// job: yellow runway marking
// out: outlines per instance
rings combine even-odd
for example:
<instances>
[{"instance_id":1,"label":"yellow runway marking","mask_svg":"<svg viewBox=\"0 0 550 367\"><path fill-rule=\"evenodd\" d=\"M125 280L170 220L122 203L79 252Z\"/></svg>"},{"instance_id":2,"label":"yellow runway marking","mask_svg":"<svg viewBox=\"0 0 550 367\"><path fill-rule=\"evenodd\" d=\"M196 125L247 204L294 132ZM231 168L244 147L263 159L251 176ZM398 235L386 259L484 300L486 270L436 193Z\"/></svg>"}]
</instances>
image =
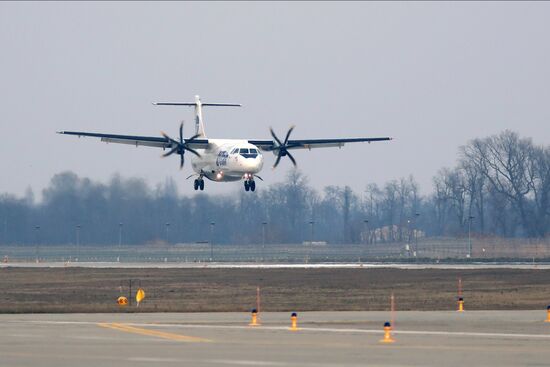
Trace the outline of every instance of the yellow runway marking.
<instances>
[{"instance_id":1,"label":"yellow runway marking","mask_svg":"<svg viewBox=\"0 0 550 367\"><path fill-rule=\"evenodd\" d=\"M126 332L131 333L162 338L175 341L188 342L211 342L211 340L202 338L183 335L159 331L136 327L118 323L98 323L97 325L101 327L113 329Z\"/></svg>"}]
</instances>

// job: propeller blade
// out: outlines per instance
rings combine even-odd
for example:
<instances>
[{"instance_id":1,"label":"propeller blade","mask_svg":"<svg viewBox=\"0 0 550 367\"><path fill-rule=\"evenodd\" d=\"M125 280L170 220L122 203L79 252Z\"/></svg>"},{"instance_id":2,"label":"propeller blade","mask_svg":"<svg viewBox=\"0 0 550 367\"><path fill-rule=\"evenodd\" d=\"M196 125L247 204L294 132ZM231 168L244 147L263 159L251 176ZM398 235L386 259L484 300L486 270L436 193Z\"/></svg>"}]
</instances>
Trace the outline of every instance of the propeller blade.
<instances>
[{"instance_id":1,"label":"propeller blade","mask_svg":"<svg viewBox=\"0 0 550 367\"><path fill-rule=\"evenodd\" d=\"M180 144L182 144L182 146L184 142L183 137L183 128L184 122L182 121L180 125L179 132L180 140Z\"/></svg>"},{"instance_id":2,"label":"propeller blade","mask_svg":"<svg viewBox=\"0 0 550 367\"><path fill-rule=\"evenodd\" d=\"M180 154L180 169L182 169L184 165L184 154Z\"/></svg>"},{"instance_id":3,"label":"propeller blade","mask_svg":"<svg viewBox=\"0 0 550 367\"><path fill-rule=\"evenodd\" d=\"M279 154L277 157L277 158L273 166L273 169L277 167L280 161L282 156Z\"/></svg>"},{"instance_id":4,"label":"propeller blade","mask_svg":"<svg viewBox=\"0 0 550 367\"><path fill-rule=\"evenodd\" d=\"M197 134L188 139L188 141L191 141L195 139L201 135L199 134Z\"/></svg>"},{"instance_id":5,"label":"propeller blade","mask_svg":"<svg viewBox=\"0 0 550 367\"><path fill-rule=\"evenodd\" d=\"M293 130L295 126L291 126L287 133L284 141L284 145L286 146L290 135Z\"/></svg>"},{"instance_id":6,"label":"propeller blade","mask_svg":"<svg viewBox=\"0 0 550 367\"><path fill-rule=\"evenodd\" d=\"M275 134L272 128L270 126L270 132L275 141L277 142L279 146L283 145L276 135Z\"/></svg>"},{"instance_id":7,"label":"propeller blade","mask_svg":"<svg viewBox=\"0 0 550 367\"><path fill-rule=\"evenodd\" d=\"M191 148L185 146L184 149L190 152L198 157L202 157L201 156L198 152Z\"/></svg>"},{"instance_id":8,"label":"propeller blade","mask_svg":"<svg viewBox=\"0 0 550 367\"><path fill-rule=\"evenodd\" d=\"M290 159L295 167L297 166L296 160L294 158L287 150L287 155Z\"/></svg>"},{"instance_id":9,"label":"propeller blade","mask_svg":"<svg viewBox=\"0 0 550 367\"><path fill-rule=\"evenodd\" d=\"M178 147L177 146L173 148L168 152L162 155L162 157L166 157L174 153L178 150Z\"/></svg>"},{"instance_id":10,"label":"propeller blade","mask_svg":"<svg viewBox=\"0 0 550 367\"><path fill-rule=\"evenodd\" d=\"M176 144L176 145L180 143L170 137L165 133L161 131L161 135L170 142Z\"/></svg>"}]
</instances>

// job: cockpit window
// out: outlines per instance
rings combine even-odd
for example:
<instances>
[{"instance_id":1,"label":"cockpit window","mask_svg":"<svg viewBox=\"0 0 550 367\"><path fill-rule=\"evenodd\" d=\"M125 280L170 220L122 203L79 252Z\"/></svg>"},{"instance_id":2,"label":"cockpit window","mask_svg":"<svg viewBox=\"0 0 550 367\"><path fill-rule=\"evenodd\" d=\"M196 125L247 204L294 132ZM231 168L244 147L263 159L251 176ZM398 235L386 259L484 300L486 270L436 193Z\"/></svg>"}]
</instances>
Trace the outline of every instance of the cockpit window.
<instances>
[{"instance_id":1,"label":"cockpit window","mask_svg":"<svg viewBox=\"0 0 550 367\"><path fill-rule=\"evenodd\" d=\"M255 158L258 156L258 152L257 149L251 148L250 149L246 148L240 148L239 153L242 156L246 158Z\"/></svg>"},{"instance_id":2,"label":"cockpit window","mask_svg":"<svg viewBox=\"0 0 550 367\"><path fill-rule=\"evenodd\" d=\"M238 154L239 152L239 148L234 148L231 152L231 154Z\"/></svg>"}]
</instances>

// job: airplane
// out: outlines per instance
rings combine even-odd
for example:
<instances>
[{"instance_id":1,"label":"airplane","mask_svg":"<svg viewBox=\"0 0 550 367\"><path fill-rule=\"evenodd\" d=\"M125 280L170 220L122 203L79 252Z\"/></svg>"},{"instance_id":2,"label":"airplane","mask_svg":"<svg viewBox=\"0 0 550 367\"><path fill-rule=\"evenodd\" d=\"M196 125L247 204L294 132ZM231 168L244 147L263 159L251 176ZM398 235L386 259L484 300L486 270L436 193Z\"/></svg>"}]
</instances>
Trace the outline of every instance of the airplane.
<instances>
[{"instance_id":1,"label":"airplane","mask_svg":"<svg viewBox=\"0 0 550 367\"><path fill-rule=\"evenodd\" d=\"M294 127L290 127L282 141L270 127L270 132L273 139L211 139L206 137L202 111L202 107L242 107L242 104L228 103L203 103L198 95L193 102L153 102L157 106L194 106L195 135L186 139L183 135L183 121L179 128L179 140L173 139L162 131L160 136L143 136L121 135L73 131L59 131L58 134L74 135L80 137L96 137L107 143L115 143L162 148L168 151L161 156L166 157L175 154L180 155L180 170L184 165L186 151L192 154L191 163L194 173L186 178L197 177L194 181L194 190L204 190L204 178L217 182L227 182L243 180L245 191L256 191L256 185L255 178L263 180L258 174L262 169L264 161L262 152L272 152L276 157L273 168L277 167L283 157L288 157L294 166L298 165L290 151L297 149L308 149L324 147L342 147L345 143L386 141L393 140L389 137L341 138L337 139L303 139L295 140L289 139Z\"/></svg>"}]
</instances>

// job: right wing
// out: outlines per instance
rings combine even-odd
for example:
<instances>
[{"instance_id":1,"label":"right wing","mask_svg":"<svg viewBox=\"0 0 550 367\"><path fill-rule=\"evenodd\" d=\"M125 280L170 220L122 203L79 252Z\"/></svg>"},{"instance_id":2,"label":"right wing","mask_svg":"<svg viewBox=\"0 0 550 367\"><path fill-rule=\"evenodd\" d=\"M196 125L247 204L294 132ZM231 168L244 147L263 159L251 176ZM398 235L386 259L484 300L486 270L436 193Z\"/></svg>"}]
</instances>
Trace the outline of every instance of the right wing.
<instances>
[{"instance_id":1,"label":"right wing","mask_svg":"<svg viewBox=\"0 0 550 367\"><path fill-rule=\"evenodd\" d=\"M136 136L95 133L68 131L60 131L59 134L74 135L80 137L93 137L100 138L102 142L110 143L129 144L127 145L141 146L156 147L166 149L174 148L174 144L169 140L163 137ZM208 139L194 139L191 141L185 138L186 145L193 149L206 149L209 143Z\"/></svg>"},{"instance_id":2,"label":"right wing","mask_svg":"<svg viewBox=\"0 0 550 367\"><path fill-rule=\"evenodd\" d=\"M393 139L389 137L366 137L364 138L347 138L325 139L312 139L288 140L287 145L287 149L307 149L329 147L342 147L347 143L367 142L368 143L380 141L388 141ZM278 148L278 144L273 140L248 140L248 143L258 146L261 149L265 151L271 151Z\"/></svg>"}]
</instances>

